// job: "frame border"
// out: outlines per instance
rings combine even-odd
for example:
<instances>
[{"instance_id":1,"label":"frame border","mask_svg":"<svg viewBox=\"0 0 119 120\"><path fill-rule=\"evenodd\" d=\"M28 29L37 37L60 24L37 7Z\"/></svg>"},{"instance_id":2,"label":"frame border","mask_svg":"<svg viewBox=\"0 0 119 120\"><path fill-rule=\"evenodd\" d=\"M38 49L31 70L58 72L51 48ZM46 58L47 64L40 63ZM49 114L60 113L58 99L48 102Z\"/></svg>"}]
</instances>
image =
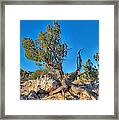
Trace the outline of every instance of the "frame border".
<instances>
[{"instance_id":1,"label":"frame border","mask_svg":"<svg viewBox=\"0 0 119 120\"><path fill-rule=\"evenodd\" d=\"M118 101L118 79L119 81L118 68L119 63L118 58L118 54L119 50L118 46L119 42L118 37L119 30L118 32L119 24L118 26L119 14L119 8L118 10L119 5L119 1L108 0L106 1L79 1L81 0L74 1L70 0L60 1L47 0L45 1L2 1L1 4L1 21L0 19L1 25L1 30L0 34L1 38L0 45L0 58L1 56L0 63L0 88L1 86L0 93L0 119L7 119L5 120L12 119L112 119L116 119L118 120L119 116L118 109L119 108ZM114 5L114 115L5 115L5 5Z\"/></svg>"}]
</instances>

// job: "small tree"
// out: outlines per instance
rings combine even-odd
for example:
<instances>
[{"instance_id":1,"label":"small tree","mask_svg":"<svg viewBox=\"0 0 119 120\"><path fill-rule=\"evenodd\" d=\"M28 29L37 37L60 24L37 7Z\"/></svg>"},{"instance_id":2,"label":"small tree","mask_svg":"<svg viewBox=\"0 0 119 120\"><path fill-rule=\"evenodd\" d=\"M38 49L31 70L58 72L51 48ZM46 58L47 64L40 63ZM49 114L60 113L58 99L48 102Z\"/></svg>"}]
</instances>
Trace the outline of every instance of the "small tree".
<instances>
[{"instance_id":1,"label":"small tree","mask_svg":"<svg viewBox=\"0 0 119 120\"><path fill-rule=\"evenodd\" d=\"M67 44L62 42L61 39L61 33L60 24L59 26L58 21L55 21L52 28L50 25L47 25L46 31L44 32L41 31L36 40L33 40L29 38L23 38L22 43L22 45L25 51L25 56L26 58L34 61L37 65L42 66L43 69L51 69L49 70L55 69L59 70L61 76L61 78L63 73L62 66L62 65L64 58L67 54L68 48Z\"/></svg>"},{"instance_id":2,"label":"small tree","mask_svg":"<svg viewBox=\"0 0 119 120\"><path fill-rule=\"evenodd\" d=\"M84 70L85 70L86 76L85 75L86 79L92 79L90 80L95 81L99 80L98 76L99 74L99 70L98 72L99 67L99 63L98 66L98 68L95 66L93 64L89 58L83 66ZM98 55L100 54L96 53L94 56L94 58L96 61L97 63L99 60L99 56Z\"/></svg>"}]
</instances>

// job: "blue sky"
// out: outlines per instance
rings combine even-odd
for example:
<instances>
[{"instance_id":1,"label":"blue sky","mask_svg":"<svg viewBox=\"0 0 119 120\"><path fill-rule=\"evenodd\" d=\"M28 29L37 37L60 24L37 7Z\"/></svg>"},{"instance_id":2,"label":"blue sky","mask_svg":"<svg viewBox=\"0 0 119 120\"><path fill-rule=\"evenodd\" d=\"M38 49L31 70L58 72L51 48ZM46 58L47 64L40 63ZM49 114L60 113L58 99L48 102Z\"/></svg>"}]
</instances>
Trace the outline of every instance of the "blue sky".
<instances>
[{"instance_id":1,"label":"blue sky","mask_svg":"<svg viewBox=\"0 0 119 120\"><path fill-rule=\"evenodd\" d=\"M63 41L67 43L70 48L72 48L68 53L67 57L65 57L65 61L63 63L63 69L65 73L70 72L74 72L76 69L76 61L77 53L80 48L84 48L84 49L81 53L82 59L84 64L86 61L86 60L90 58L95 65L95 63L93 59L93 56L94 54L99 51L99 21L97 20L59 20L59 22L61 29L61 41ZM36 64L32 61L25 58L24 50L22 47L22 41L23 37L27 37L33 39L33 40L37 39L38 35L40 32L41 31L45 31L46 29L47 24L49 24L52 26L54 22L54 20L21 20L20 23L20 67L25 70L30 71L34 71L38 69L39 69L39 67L35 65Z\"/></svg>"}]
</instances>

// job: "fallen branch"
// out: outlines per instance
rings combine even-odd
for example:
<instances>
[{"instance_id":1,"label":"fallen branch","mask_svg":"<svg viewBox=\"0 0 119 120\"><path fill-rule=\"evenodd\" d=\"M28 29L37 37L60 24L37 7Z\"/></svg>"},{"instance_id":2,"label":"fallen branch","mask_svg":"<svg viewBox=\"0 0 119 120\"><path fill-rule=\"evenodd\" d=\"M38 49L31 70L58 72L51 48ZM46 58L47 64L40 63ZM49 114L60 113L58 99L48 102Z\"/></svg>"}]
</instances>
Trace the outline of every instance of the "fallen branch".
<instances>
[{"instance_id":1,"label":"fallen branch","mask_svg":"<svg viewBox=\"0 0 119 120\"><path fill-rule=\"evenodd\" d=\"M53 91L48 94L52 95L59 92L63 90L64 88L65 87L61 86L60 87Z\"/></svg>"}]
</instances>

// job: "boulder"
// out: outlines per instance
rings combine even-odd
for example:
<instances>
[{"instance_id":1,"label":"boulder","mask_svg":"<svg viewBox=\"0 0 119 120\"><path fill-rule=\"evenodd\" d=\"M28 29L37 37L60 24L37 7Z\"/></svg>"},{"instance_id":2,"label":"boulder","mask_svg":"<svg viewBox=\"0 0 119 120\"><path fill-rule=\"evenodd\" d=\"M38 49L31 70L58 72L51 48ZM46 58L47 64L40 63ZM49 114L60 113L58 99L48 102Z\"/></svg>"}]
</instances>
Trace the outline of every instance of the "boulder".
<instances>
[{"instance_id":1,"label":"boulder","mask_svg":"<svg viewBox=\"0 0 119 120\"><path fill-rule=\"evenodd\" d=\"M21 94L20 99L21 100L27 100L27 96L22 96Z\"/></svg>"},{"instance_id":2,"label":"boulder","mask_svg":"<svg viewBox=\"0 0 119 120\"><path fill-rule=\"evenodd\" d=\"M65 99L68 100L73 100L74 98L71 94L71 93L67 91L65 94Z\"/></svg>"},{"instance_id":3,"label":"boulder","mask_svg":"<svg viewBox=\"0 0 119 120\"><path fill-rule=\"evenodd\" d=\"M49 94L50 93L40 88L37 92L36 94L39 98L40 99L41 99L48 96Z\"/></svg>"},{"instance_id":4,"label":"boulder","mask_svg":"<svg viewBox=\"0 0 119 120\"><path fill-rule=\"evenodd\" d=\"M40 98L38 97L36 92L32 90L31 92L30 90L30 92L27 98L29 99L27 100L35 100Z\"/></svg>"},{"instance_id":5,"label":"boulder","mask_svg":"<svg viewBox=\"0 0 119 120\"><path fill-rule=\"evenodd\" d=\"M91 100L91 95L90 97L89 93L85 90L81 92L80 95L80 100Z\"/></svg>"},{"instance_id":6,"label":"boulder","mask_svg":"<svg viewBox=\"0 0 119 120\"><path fill-rule=\"evenodd\" d=\"M82 81L80 80L82 79L78 78L76 79L71 83L76 84L78 84Z\"/></svg>"},{"instance_id":7,"label":"boulder","mask_svg":"<svg viewBox=\"0 0 119 120\"><path fill-rule=\"evenodd\" d=\"M56 88L60 86L61 83L57 80L50 78L42 78L40 82L40 88L48 92L55 90Z\"/></svg>"}]
</instances>

